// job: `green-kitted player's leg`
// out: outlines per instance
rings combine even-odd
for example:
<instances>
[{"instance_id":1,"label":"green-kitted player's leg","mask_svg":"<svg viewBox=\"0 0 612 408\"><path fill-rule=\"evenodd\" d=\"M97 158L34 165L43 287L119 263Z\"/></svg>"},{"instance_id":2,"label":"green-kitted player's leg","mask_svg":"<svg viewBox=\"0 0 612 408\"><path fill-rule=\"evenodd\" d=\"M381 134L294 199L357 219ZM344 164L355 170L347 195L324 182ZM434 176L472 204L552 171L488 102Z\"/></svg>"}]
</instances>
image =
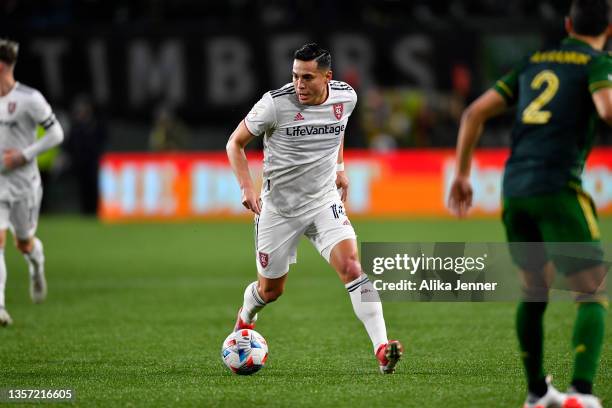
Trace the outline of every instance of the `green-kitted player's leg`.
<instances>
[{"instance_id":1,"label":"green-kitted player's leg","mask_svg":"<svg viewBox=\"0 0 612 408\"><path fill-rule=\"evenodd\" d=\"M600 243L600 232L595 207L592 199L579 188L559 197L557 207L562 209L565 215L562 228L550 221L543 233L549 242L563 242L572 244L554 244L548 251L557 253L553 256L558 270L565 275L571 290L580 294L577 299L578 307L572 340L575 355L572 387L581 394L591 394L593 381L598 367L603 344L606 313L605 289L604 285L607 266L603 264L603 250Z\"/></svg>"},{"instance_id":2,"label":"green-kitted player's leg","mask_svg":"<svg viewBox=\"0 0 612 408\"><path fill-rule=\"evenodd\" d=\"M516 329L521 352L521 358L524 366L528 384L528 388L530 392L538 396L543 396L547 391L547 385L545 381L545 373L543 367L543 345L544 339L543 318L547 305L545 302L522 302L518 304L516 319Z\"/></svg>"},{"instance_id":3,"label":"green-kitted player's leg","mask_svg":"<svg viewBox=\"0 0 612 408\"><path fill-rule=\"evenodd\" d=\"M514 263L519 267L523 283L523 292L524 300L518 304L516 316L516 331L519 343L522 361L525 371L529 393L539 398L546 394L548 387L545 380L545 372L543 366L543 354L544 334L543 319L546 308L548 296L546 273L547 258L544 246L534 243L542 241L537 218L538 213L534 209L534 198L505 198L504 203L503 220L509 245L509 249Z\"/></svg>"},{"instance_id":4,"label":"green-kitted player's leg","mask_svg":"<svg viewBox=\"0 0 612 408\"><path fill-rule=\"evenodd\" d=\"M592 394L592 385L599 363L604 337L605 320L607 311L605 306L601 303L595 302L589 303L578 303L578 309L574 329L572 342L575 355L574 370L572 378L572 385L579 393L588 394Z\"/></svg>"}]
</instances>

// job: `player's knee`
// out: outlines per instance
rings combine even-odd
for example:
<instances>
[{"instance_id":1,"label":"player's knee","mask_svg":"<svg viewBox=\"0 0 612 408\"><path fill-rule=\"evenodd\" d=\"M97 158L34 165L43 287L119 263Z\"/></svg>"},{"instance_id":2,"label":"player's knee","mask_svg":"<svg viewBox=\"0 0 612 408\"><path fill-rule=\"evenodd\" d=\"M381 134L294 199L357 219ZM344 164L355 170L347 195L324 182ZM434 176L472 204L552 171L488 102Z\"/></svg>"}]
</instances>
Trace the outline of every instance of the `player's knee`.
<instances>
[{"instance_id":1,"label":"player's knee","mask_svg":"<svg viewBox=\"0 0 612 408\"><path fill-rule=\"evenodd\" d=\"M16 246L20 252L25 253L29 253L32 251L33 243L31 239L25 240L16 239Z\"/></svg>"},{"instance_id":2,"label":"player's knee","mask_svg":"<svg viewBox=\"0 0 612 408\"><path fill-rule=\"evenodd\" d=\"M601 265L596 266L567 276L569 287L575 294L576 301L581 302L599 302L599 300L606 297L605 280L607 273L607 268Z\"/></svg>"},{"instance_id":3,"label":"player's knee","mask_svg":"<svg viewBox=\"0 0 612 408\"><path fill-rule=\"evenodd\" d=\"M522 288L522 300L525 302L534 302L546 304L549 300L549 291L547 287L528 287L526 286Z\"/></svg>"},{"instance_id":4,"label":"player's knee","mask_svg":"<svg viewBox=\"0 0 612 408\"><path fill-rule=\"evenodd\" d=\"M358 261L356 257L350 256L343 264L340 272L344 278L345 281L349 282L359 278L362 274L362 270L360 262Z\"/></svg>"},{"instance_id":5,"label":"player's knee","mask_svg":"<svg viewBox=\"0 0 612 408\"><path fill-rule=\"evenodd\" d=\"M278 299L282 294L283 292L283 288L281 287L273 287L261 288L260 286L260 295L265 303L269 303L274 301Z\"/></svg>"},{"instance_id":6,"label":"player's knee","mask_svg":"<svg viewBox=\"0 0 612 408\"><path fill-rule=\"evenodd\" d=\"M590 287L583 287L583 291L574 293L574 300L579 306L583 303L600 303L603 305L607 305L609 302L609 300L606 292L597 287L594 286Z\"/></svg>"}]
</instances>

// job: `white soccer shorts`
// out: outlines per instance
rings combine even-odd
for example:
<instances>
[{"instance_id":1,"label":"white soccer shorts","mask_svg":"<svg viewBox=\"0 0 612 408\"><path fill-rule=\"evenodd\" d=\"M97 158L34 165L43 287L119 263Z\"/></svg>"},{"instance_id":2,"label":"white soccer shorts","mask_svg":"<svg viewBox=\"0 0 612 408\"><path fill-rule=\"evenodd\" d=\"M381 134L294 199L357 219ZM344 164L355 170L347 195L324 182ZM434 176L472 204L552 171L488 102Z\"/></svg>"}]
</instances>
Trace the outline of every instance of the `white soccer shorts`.
<instances>
[{"instance_id":1,"label":"white soccer shorts","mask_svg":"<svg viewBox=\"0 0 612 408\"><path fill-rule=\"evenodd\" d=\"M42 196L42 188L39 188L36 192L15 202L0 202L0 230L10 229L17 239L24 240L33 237L36 231L38 222L40 207Z\"/></svg>"},{"instance_id":2,"label":"white soccer shorts","mask_svg":"<svg viewBox=\"0 0 612 408\"><path fill-rule=\"evenodd\" d=\"M326 204L297 217L284 217L266 209L265 203L260 215L255 217L255 233L256 261L258 273L267 278L273 279L282 277L289 271L289 265L297 262L297 247L301 238L304 234L328 262L333 247L338 243L347 239L356 239L356 234L345 212L343 204L339 196Z\"/></svg>"}]
</instances>

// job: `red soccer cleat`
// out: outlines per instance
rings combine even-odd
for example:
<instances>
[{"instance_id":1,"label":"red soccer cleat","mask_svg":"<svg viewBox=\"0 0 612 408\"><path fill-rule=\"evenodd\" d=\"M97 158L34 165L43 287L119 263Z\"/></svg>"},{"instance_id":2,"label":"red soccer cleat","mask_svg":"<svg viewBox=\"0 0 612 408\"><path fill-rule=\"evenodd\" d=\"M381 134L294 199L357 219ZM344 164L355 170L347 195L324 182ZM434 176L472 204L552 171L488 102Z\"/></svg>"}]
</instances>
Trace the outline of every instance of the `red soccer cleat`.
<instances>
[{"instance_id":1,"label":"red soccer cleat","mask_svg":"<svg viewBox=\"0 0 612 408\"><path fill-rule=\"evenodd\" d=\"M255 322L248 324L243 321L241 317L241 315L242 307L241 307L238 312L237 319L234 328L234 332L244 329L254 330L255 324Z\"/></svg>"},{"instance_id":2,"label":"red soccer cleat","mask_svg":"<svg viewBox=\"0 0 612 408\"><path fill-rule=\"evenodd\" d=\"M591 394L581 394L574 391L576 390L571 389L568 394L566 399L561 408L602 408L601 402L598 398Z\"/></svg>"},{"instance_id":3,"label":"red soccer cleat","mask_svg":"<svg viewBox=\"0 0 612 408\"><path fill-rule=\"evenodd\" d=\"M391 374L395 372L395 367L401 357L403 353L403 347L400 341L396 340L392 340L387 343L380 345L376 353L376 356L379 361L381 373L386 374Z\"/></svg>"}]
</instances>

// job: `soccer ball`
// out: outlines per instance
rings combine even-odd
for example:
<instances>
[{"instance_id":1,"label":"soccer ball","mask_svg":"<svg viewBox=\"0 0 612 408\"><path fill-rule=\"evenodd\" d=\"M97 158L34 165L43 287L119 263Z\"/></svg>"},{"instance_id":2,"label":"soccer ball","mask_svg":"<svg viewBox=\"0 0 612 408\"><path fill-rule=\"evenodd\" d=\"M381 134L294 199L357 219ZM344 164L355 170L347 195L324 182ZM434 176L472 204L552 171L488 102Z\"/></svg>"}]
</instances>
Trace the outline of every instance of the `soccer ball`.
<instances>
[{"instance_id":1,"label":"soccer ball","mask_svg":"<svg viewBox=\"0 0 612 408\"><path fill-rule=\"evenodd\" d=\"M243 329L229 334L223 343L221 354L223 361L228 368L235 373L241 375L250 375L255 373L263 367L268 357L268 348L266 340L257 332L253 330Z\"/></svg>"}]
</instances>

